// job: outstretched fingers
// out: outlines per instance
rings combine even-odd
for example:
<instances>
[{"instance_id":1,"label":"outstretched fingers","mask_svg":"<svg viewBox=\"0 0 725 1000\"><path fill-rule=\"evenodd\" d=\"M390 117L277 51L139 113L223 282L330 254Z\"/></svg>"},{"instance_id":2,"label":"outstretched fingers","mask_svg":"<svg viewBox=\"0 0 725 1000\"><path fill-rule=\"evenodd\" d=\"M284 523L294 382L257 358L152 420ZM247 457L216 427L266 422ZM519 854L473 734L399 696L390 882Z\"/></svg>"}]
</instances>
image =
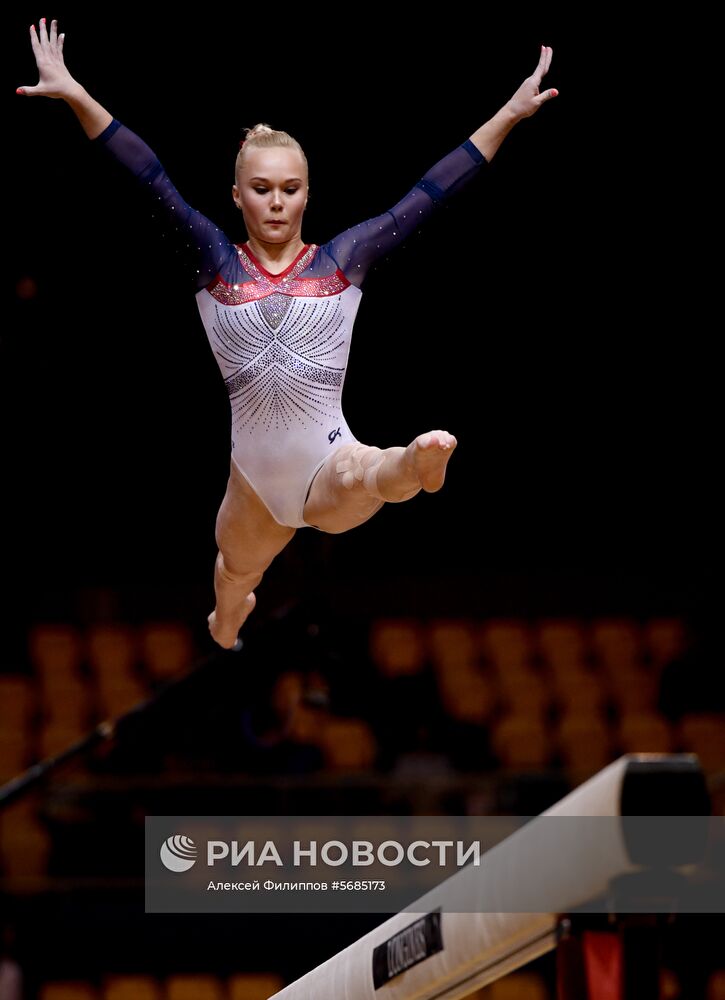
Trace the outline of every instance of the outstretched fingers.
<instances>
[{"instance_id":1,"label":"outstretched fingers","mask_svg":"<svg viewBox=\"0 0 725 1000\"><path fill-rule=\"evenodd\" d=\"M49 29L45 18L42 18L39 23L39 32L38 32L41 50L47 53L54 51L59 46L57 27L57 20L53 19L50 23Z\"/></svg>"},{"instance_id":2,"label":"outstretched fingers","mask_svg":"<svg viewBox=\"0 0 725 1000\"><path fill-rule=\"evenodd\" d=\"M542 91L540 91L540 84L543 77L548 71L550 66L553 53L552 47L542 45L542 49L538 66L531 78L531 80L537 93L532 99L536 109L549 100L558 96L558 90L554 88Z\"/></svg>"},{"instance_id":3,"label":"outstretched fingers","mask_svg":"<svg viewBox=\"0 0 725 1000\"><path fill-rule=\"evenodd\" d=\"M543 77L550 65L553 51L550 47L542 45L538 64L534 72L526 78L507 104L508 109L513 112L517 120L533 115L545 102L558 95L559 91L553 88L540 92L539 86Z\"/></svg>"},{"instance_id":4,"label":"outstretched fingers","mask_svg":"<svg viewBox=\"0 0 725 1000\"><path fill-rule=\"evenodd\" d=\"M63 56L64 34L58 34L58 21L53 19L49 26L43 17L37 27L31 23L30 30L31 43L39 76L39 82L34 86L21 86L16 89L17 93L27 96L48 96L54 98L61 98L67 95L69 88L74 82L65 65Z\"/></svg>"},{"instance_id":5,"label":"outstretched fingers","mask_svg":"<svg viewBox=\"0 0 725 1000\"><path fill-rule=\"evenodd\" d=\"M40 55L42 51L40 38L38 33L36 31L35 24L31 24L30 28L31 44L37 62L37 59Z\"/></svg>"},{"instance_id":6,"label":"outstretched fingers","mask_svg":"<svg viewBox=\"0 0 725 1000\"><path fill-rule=\"evenodd\" d=\"M47 25L45 18L41 18L39 23L38 34L41 50L46 51L49 47L50 43L49 42Z\"/></svg>"},{"instance_id":7,"label":"outstretched fingers","mask_svg":"<svg viewBox=\"0 0 725 1000\"><path fill-rule=\"evenodd\" d=\"M551 47L542 45L541 52L538 64L532 76L532 78L538 88L544 75L548 72L551 62L553 51Z\"/></svg>"}]
</instances>

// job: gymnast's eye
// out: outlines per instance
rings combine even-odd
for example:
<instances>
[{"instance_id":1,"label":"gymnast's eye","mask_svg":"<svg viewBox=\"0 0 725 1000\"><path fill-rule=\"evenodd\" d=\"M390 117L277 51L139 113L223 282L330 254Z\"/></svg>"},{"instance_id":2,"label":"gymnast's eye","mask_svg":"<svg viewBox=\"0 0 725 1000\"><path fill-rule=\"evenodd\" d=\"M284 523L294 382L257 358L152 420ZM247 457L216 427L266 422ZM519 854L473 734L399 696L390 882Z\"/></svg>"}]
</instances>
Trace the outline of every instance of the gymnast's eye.
<instances>
[{"instance_id":1,"label":"gymnast's eye","mask_svg":"<svg viewBox=\"0 0 725 1000\"><path fill-rule=\"evenodd\" d=\"M263 194L267 192L267 189L262 187L255 187L254 190L258 193ZM289 188L284 192L290 195L295 193L300 189L296 188Z\"/></svg>"}]
</instances>

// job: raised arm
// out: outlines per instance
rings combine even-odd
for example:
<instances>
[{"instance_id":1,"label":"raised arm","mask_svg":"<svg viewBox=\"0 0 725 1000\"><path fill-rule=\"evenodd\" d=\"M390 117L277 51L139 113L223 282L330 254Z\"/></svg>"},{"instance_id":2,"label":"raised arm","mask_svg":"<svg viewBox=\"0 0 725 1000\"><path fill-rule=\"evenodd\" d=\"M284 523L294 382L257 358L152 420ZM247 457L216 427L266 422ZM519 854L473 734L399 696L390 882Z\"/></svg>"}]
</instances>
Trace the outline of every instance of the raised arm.
<instances>
[{"instance_id":1,"label":"raised arm","mask_svg":"<svg viewBox=\"0 0 725 1000\"><path fill-rule=\"evenodd\" d=\"M509 131L521 120L532 115L545 102L559 93L554 89L539 93L539 85L551 62L552 48L542 46L539 62L533 74L524 81L509 101L463 143L434 165L396 205L386 212L346 230L329 243L330 253L348 279L359 288L372 264L402 242L424 222L438 206L471 182L490 162Z\"/></svg>"},{"instance_id":2,"label":"raised arm","mask_svg":"<svg viewBox=\"0 0 725 1000\"><path fill-rule=\"evenodd\" d=\"M553 53L553 48L542 45L539 61L533 74L525 79L516 92L492 118L471 135L470 139L485 157L489 163L511 128L519 121L534 114L543 103L558 95L557 89L551 89L540 92L539 87L543 77L549 69Z\"/></svg>"},{"instance_id":3,"label":"raised arm","mask_svg":"<svg viewBox=\"0 0 725 1000\"><path fill-rule=\"evenodd\" d=\"M48 31L42 18L37 33L34 25L30 26L31 41L39 74L38 85L18 87L16 92L24 96L43 96L65 100L74 112L89 139L101 145L120 163L136 177L163 218L164 229L175 243L193 271L193 280L196 291L202 288L221 272L227 272L236 260L236 250L223 232L201 213L189 206L172 183L155 153L141 138L115 118L86 92L68 71L63 58L64 34L57 33L57 20L52 20Z\"/></svg>"}]
</instances>

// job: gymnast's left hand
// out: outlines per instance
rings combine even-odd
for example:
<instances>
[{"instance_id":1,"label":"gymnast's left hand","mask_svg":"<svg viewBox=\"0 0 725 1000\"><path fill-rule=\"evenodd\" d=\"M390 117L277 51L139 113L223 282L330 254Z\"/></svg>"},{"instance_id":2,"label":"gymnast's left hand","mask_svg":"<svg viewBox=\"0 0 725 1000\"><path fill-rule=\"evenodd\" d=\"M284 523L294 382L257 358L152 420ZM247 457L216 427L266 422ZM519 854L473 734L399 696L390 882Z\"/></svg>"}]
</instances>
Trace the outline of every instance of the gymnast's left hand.
<instances>
[{"instance_id":1,"label":"gymnast's left hand","mask_svg":"<svg viewBox=\"0 0 725 1000\"><path fill-rule=\"evenodd\" d=\"M507 103L507 107L519 118L529 117L535 113L545 102L558 95L558 90L550 89L540 92L539 87L542 79L550 67L553 51L551 47L542 45L539 62L533 74L526 79Z\"/></svg>"}]
</instances>

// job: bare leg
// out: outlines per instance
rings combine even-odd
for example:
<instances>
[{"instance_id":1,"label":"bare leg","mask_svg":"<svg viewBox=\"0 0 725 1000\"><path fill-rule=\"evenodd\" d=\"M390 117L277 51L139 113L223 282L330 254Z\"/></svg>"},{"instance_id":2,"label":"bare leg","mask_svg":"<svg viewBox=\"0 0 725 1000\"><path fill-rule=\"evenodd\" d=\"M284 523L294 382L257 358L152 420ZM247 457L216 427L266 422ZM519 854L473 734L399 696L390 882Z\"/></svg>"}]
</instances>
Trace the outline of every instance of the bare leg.
<instances>
[{"instance_id":1,"label":"bare leg","mask_svg":"<svg viewBox=\"0 0 725 1000\"><path fill-rule=\"evenodd\" d=\"M231 461L228 485L216 522L216 539L219 550L215 563L214 582L216 597L216 608L208 617L209 629L214 640L224 648L231 648L235 642L240 628L254 607L256 600L253 590L260 582L264 573L275 557L293 537L296 529L280 525L274 518Z\"/></svg>"},{"instance_id":2,"label":"bare leg","mask_svg":"<svg viewBox=\"0 0 725 1000\"><path fill-rule=\"evenodd\" d=\"M343 445L330 455L313 482L304 510L304 521L329 532L340 533L365 522L387 502L401 502L411 498L422 490L434 493L442 487L447 463L457 444L456 437L443 430L435 430L418 436L406 447L399 446L383 449L359 443Z\"/></svg>"}]
</instances>

